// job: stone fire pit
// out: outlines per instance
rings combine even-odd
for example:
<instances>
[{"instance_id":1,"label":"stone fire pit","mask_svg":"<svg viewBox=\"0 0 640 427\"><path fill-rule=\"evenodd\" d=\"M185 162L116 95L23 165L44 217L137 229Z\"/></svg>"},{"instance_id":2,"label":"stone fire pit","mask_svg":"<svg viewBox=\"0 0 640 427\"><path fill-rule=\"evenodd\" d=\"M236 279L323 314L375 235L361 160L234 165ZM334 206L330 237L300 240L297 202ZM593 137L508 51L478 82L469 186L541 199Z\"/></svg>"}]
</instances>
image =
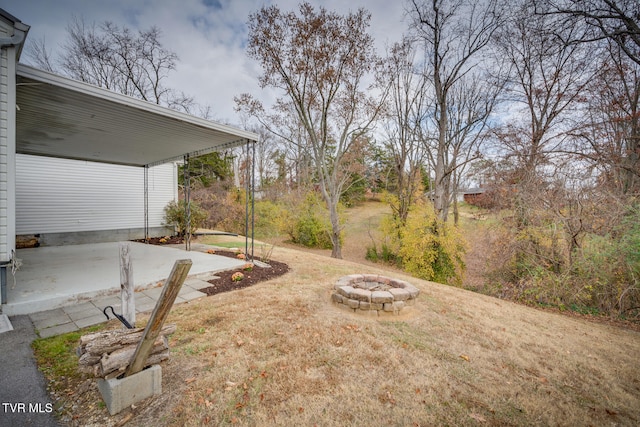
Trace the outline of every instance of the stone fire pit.
<instances>
[{"instance_id":1,"label":"stone fire pit","mask_svg":"<svg viewBox=\"0 0 640 427\"><path fill-rule=\"evenodd\" d=\"M334 291L331 297L333 302L339 307L358 313L373 315L398 314L406 307L414 304L419 292L417 288L405 281L384 276L367 274L355 274L341 277L334 286Z\"/></svg>"}]
</instances>

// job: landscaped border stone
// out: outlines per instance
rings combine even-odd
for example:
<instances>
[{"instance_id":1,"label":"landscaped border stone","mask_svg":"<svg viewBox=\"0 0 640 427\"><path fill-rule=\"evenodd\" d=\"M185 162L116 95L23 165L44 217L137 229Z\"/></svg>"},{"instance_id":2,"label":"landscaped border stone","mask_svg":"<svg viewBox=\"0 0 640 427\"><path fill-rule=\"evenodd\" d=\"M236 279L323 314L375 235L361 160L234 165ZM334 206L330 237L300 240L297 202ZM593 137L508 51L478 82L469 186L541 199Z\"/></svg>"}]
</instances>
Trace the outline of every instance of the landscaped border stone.
<instances>
[{"instance_id":1,"label":"landscaped border stone","mask_svg":"<svg viewBox=\"0 0 640 427\"><path fill-rule=\"evenodd\" d=\"M335 284L331 299L338 307L358 313L367 314L377 316L388 314L397 315L407 306L412 306L419 294L419 290L409 282L380 275L364 274L356 274L341 277Z\"/></svg>"}]
</instances>

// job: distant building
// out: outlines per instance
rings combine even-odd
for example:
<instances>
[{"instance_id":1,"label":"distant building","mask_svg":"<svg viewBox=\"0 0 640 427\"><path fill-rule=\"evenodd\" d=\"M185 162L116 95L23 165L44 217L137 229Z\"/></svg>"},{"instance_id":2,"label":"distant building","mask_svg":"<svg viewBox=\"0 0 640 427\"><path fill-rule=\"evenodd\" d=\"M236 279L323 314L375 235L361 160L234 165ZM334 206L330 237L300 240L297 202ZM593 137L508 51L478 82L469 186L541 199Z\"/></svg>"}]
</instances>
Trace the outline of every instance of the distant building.
<instances>
[{"instance_id":1,"label":"distant building","mask_svg":"<svg viewBox=\"0 0 640 427\"><path fill-rule=\"evenodd\" d=\"M483 188L469 188L471 189L464 190L460 192L462 196L464 202L471 205L481 205L483 202L484 196L487 190Z\"/></svg>"}]
</instances>

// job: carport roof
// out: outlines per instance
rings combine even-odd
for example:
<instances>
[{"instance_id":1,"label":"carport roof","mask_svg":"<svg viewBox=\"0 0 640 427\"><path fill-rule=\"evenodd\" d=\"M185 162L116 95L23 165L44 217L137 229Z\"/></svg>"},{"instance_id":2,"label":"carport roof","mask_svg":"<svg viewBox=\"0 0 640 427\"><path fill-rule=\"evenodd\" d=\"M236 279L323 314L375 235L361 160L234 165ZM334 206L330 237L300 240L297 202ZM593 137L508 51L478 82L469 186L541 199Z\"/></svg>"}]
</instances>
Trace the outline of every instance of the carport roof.
<instances>
[{"instance_id":1,"label":"carport roof","mask_svg":"<svg viewBox=\"0 0 640 427\"><path fill-rule=\"evenodd\" d=\"M197 155L245 144L249 141L257 141L258 135L183 113L24 65L18 63L17 70L16 152L21 153L137 166L154 165L182 158L186 154Z\"/></svg>"}]
</instances>

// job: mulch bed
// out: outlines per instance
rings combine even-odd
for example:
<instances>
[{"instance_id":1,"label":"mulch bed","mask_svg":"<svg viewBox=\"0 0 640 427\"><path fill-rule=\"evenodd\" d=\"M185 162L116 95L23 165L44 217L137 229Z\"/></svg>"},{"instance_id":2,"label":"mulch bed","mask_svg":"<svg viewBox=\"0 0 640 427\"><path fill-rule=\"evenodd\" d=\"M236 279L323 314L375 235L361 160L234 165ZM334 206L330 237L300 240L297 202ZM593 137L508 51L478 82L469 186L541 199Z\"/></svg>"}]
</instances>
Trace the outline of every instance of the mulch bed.
<instances>
[{"instance_id":1,"label":"mulch bed","mask_svg":"<svg viewBox=\"0 0 640 427\"><path fill-rule=\"evenodd\" d=\"M207 281L212 285L198 290L205 293L209 296L221 293L249 287L263 281L269 280L280 276L289 271L289 266L281 262L271 260L268 262L270 268L254 266L251 271L246 271L241 268L233 270L219 272L214 274L219 278ZM215 255L227 256L236 259L237 253L228 251L216 251ZM233 281L231 277L235 272L241 272L244 276L243 280Z\"/></svg>"},{"instance_id":2,"label":"mulch bed","mask_svg":"<svg viewBox=\"0 0 640 427\"><path fill-rule=\"evenodd\" d=\"M179 244L184 243L184 238L177 236L167 236L165 237L155 237L149 238L148 244L158 245ZM146 239L137 239L133 242L147 243Z\"/></svg>"}]
</instances>

